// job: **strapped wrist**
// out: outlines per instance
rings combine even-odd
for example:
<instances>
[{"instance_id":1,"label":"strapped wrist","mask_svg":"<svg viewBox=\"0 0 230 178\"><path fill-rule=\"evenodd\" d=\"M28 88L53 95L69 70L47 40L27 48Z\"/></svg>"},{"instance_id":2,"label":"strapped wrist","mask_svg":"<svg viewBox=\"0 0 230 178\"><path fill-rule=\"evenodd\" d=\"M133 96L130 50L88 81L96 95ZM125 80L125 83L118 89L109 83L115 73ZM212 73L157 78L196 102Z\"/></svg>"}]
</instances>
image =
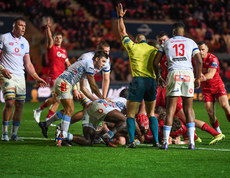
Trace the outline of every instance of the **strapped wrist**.
<instances>
[{"instance_id":1,"label":"strapped wrist","mask_svg":"<svg viewBox=\"0 0 230 178\"><path fill-rule=\"evenodd\" d=\"M119 16L118 19L124 18L123 17L123 16Z\"/></svg>"}]
</instances>

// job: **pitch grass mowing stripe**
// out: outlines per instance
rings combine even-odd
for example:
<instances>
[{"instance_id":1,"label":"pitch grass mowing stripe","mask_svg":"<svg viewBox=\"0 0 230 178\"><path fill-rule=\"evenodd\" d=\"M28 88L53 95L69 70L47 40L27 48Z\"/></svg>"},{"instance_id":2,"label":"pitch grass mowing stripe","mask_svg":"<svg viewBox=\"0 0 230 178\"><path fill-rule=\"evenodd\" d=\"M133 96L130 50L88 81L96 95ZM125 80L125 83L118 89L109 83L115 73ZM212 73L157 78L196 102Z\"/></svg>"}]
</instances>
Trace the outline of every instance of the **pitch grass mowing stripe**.
<instances>
[{"instance_id":1,"label":"pitch grass mowing stripe","mask_svg":"<svg viewBox=\"0 0 230 178\"><path fill-rule=\"evenodd\" d=\"M217 151L226 152L230 152L230 149L223 149L207 148L197 147L194 149L199 150L204 150ZM54 140L54 138L47 138L31 137L21 137L22 139L27 140ZM176 145L178 146L170 145L171 148L187 149L189 148L185 146ZM152 144L140 144L140 146L152 146Z\"/></svg>"}]
</instances>

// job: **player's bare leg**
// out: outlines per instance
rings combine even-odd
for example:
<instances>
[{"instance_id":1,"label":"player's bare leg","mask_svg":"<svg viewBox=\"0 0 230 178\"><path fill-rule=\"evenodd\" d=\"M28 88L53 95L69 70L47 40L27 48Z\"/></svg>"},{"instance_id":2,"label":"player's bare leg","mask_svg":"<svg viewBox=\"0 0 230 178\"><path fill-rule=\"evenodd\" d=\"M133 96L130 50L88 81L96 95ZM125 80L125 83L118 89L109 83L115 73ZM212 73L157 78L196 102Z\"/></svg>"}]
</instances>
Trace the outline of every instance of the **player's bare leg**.
<instances>
[{"instance_id":1,"label":"player's bare leg","mask_svg":"<svg viewBox=\"0 0 230 178\"><path fill-rule=\"evenodd\" d=\"M183 100L183 108L186 118L186 123L187 123L186 125L188 130L189 142L189 149L193 149L195 148L194 145L195 145L194 140L195 124L195 114L193 108L193 97L184 97L182 98Z\"/></svg>"},{"instance_id":2,"label":"player's bare leg","mask_svg":"<svg viewBox=\"0 0 230 178\"><path fill-rule=\"evenodd\" d=\"M67 132L69 128L71 117L74 111L74 106L73 99L61 99L61 102L64 108L64 110L65 110L63 115L62 118L61 128L62 130Z\"/></svg>"},{"instance_id":3,"label":"player's bare leg","mask_svg":"<svg viewBox=\"0 0 230 178\"><path fill-rule=\"evenodd\" d=\"M23 101L15 101L15 108L12 120L13 120L12 124L11 135L11 139L17 141L24 141L19 137L17 135L17 134L20 124L22 117L24 102L25 101L21 102Z\"/></svg>"},{"instance_id":4,"label":"player's bare leg","mask_svg":"<svg viewBox=\"0 0 230 178\"><path fill-rule=\"evenodd\" d=\"M5 103L2 114L2 119L3 123L2 128L2 141L9 141L8 134L9 127L10 121L12 115L12 111L15 104L15 100L6 100Z\"/></svg>"},{"instance_id":5,"label":"player's bare leg","mask_svg":"<svg viewBox=\"0 0 230 178\"><path fill-rule=\"evenodd\" d=\"M167 96L166 99L166 120L163 127L163 136L164 136L162 148L163 149L167 150L168 149L168 145L169 135L172 127L173 119L174 114L176 110L177 100L178 102L178 97L176 96Z\"/></svg>"},{"instance_id":6,"label":"player's bare leg","mask_svg":"<svg viewBox=\"0 0 230 178\"><path fill-rule=\"evenodd\" d=\"M70 122L71 125L81 120L82 120L83 116L83 111L84 110L80 111L74 114L71 118L71 124Z\"/></svg>"},{"instance_id":7,"label":"player's bare leg","mask_svg":"<svg viewBox=\"0 0 230 178\"><path fill-rule=\"evenodd\" d=\"M215 130L220 133L222 133L221 128L220 130L218 119L216 118L215 109L215 103L213 102L205 102L204 104L209 117L209 119L210 123Z\"/></svg>"},{"instance_id":8,"label":"player's bare leg","mask_svg":"<svg viewBox=\"0 0 230 178\"><path fill-rule=\"evenodd\" d=\"M218 100L221 106L224 110L227 118L230 123L230 108L227 95L223 95L219 97Z\"/></svg>"}]
</instances>

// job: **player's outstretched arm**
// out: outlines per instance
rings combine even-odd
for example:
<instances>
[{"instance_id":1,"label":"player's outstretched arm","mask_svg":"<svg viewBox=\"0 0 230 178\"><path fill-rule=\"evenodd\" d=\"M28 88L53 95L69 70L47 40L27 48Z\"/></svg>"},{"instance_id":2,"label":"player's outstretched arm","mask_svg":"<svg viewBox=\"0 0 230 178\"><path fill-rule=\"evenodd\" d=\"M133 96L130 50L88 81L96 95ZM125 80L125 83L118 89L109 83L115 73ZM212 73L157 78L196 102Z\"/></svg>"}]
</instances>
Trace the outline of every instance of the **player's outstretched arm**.
<instances>
[{"instance_id":1,"label":"player's outstretched arm","mask_svg":"<svg viewBox=\"0 0 230 178\"><path fill-rule=\"evenodd\" d=\"M110 82L110 73L105 73L103 74L102 89L102 94L105 99L107 96L108 91Z\"/></svg>"},{"instance_id":2,"label":"player's outstretched arm","mask_svg":"<svg viewBox=\"0 0 230 178\"><path fill-rule=\"evenodd\" d=\"M92 93L87 89L86 80L88 79L82 79L80 82L80 89L84 94L85 96L86 94L86 98L87 97L91 100L93 101L97 99L92 95Z\"/></svg>"},{"instance_id":3,"label":"player's outstretched arm","mask_svg":"<svg viewBox=\"0 0 230 178\"><path fill-rule=\"evenodd\" d=\"M118 30L121 37L122 38L125 36L127 36L126 28L124 23L123 18L127 10L123 10L123 7L121 3L119 3L116 8L118 19Z\"/></svg>"},{"instance_id":4,"label":"player's outstretched arm","mask_svg":"<svg viewBox=\"0 0 230 178\"><path fill-rule=\"evenodd\" d=\"M23 57L24 63L24 65L26 70L34 79L41 87L46 87L47 85L47 83L37 75L37 74L32 63L31 64L30 56L29 54L25 54L24 59Z\"/></svg>"},{"instance_id":5,"label":"player's outstretched arm","mask_svg":"<svg viewBox=\"0 0 230 178\"><path fill-rule=\"evenodd\" d=\"M93 93L95 93L96 97L97 96L99 97L97 98L104 99L102 95L99 90L98 85L97 85L93 75L87 74L87 78L90 85L90 87Z\"/></svg>"},{"instance_id":6,"label":"player's outstretched arm","mask_svg":"<svg viewBox=\"0 0 230 178\"><path fill-rule=\"evenodd\" d=\"M47 28L46 32L47 38L47 47L50 48L53 46L53 41L51 29L51 24L50 19L48 16L47 23L46 28Z\"/></svg>"}]
</instances>

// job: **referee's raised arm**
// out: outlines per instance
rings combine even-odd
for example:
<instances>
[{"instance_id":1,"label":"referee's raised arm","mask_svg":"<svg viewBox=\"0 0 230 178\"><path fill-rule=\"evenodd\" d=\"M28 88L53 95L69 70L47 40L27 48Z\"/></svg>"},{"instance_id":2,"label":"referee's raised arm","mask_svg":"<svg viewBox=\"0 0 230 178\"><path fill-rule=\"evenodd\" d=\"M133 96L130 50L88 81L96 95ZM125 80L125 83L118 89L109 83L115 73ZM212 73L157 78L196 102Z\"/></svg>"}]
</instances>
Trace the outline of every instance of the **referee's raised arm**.
<instances>
[{"instance_id":1,"label":"referee's raised arm","mask_svg":"<svg viewBox=\"0 0 230 178\"><path fill-rule=\"evenodd\" d=\"M123 10L123 7L121 3L119 3L116 8L118 20L118 30L121 37L122 38L125 36L127 36L126 28L124 22L123 18L127 10Z\"/></svg>"}]
</instances>

